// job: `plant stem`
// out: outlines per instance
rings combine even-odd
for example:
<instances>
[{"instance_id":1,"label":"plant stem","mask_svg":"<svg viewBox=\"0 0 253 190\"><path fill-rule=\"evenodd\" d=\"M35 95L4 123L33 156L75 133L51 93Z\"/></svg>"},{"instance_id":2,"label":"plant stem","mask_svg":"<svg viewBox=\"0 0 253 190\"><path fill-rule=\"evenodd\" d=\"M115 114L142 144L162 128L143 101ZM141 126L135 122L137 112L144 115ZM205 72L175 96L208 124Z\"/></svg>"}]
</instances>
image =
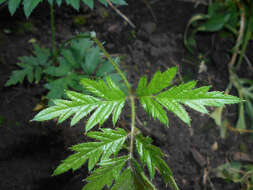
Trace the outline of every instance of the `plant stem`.
<instances>
[{"instance_id":1,"label":"plant stem","mask_svg":"<svg viewBox=\"0 0 253 190\"><path fill-rule=\"evenodd\" d=\"M128 89L129 95L133 94L132 93L131 85L130 84L126 78L124 74L120 69L118 66L111 57L110 55L105 49L102 44L97 38L98 37L94 36L92 38L93 40L103 52L105 56L113 66L115 69L119 74L123 80Z\"/></svg>"},{"instance_id":2,"label":"plant stem","mask_svg":"<svg viewBox=\"0 0 253 190\"><path fill-rule=\"evenodd\" d=\"M55 35L55 25L54 10L54 4L52 3L50 3L50 15L51 31L52 37L51 41L52 40L53 56L53 60L56 61L57 61L57 55L58 57L57 52L56 44Z\"/></svg>"},{"instance_id":3,"label":"plant stem","mask_svg":"<svg viewBox=\"0 0 253 190\"><path fill-rule=\"evenodd\" d=\"M135 133L135 100L133 95L130 95L131 111L131 127L130 142L130 151L129 149L130 160L134 159L133 158L134 147Z\"/></svg>"},{"instance_id":4,"label":"plant stem","mask_svg":"<svg viewBox=\"0 0 253 190\"><path fill-rule=\"evenodd\" d=\"M97 38L96 36L92 36L93 41L94 41L103 52L105 56L113 66L115 69L119 74L123 80L128 89L129 96L131 108L131 124L130 141L130 146L129 153L130 161L130 165L133 169L131 162L134 157L134 150L135 134L136 136L135 129L135 120L136 116L135 107L135 97L132 91L132 90L131 86L126 77L118 66L113 60L110 55L105 49L102 44Z\"/></svg>"}]
</instances>

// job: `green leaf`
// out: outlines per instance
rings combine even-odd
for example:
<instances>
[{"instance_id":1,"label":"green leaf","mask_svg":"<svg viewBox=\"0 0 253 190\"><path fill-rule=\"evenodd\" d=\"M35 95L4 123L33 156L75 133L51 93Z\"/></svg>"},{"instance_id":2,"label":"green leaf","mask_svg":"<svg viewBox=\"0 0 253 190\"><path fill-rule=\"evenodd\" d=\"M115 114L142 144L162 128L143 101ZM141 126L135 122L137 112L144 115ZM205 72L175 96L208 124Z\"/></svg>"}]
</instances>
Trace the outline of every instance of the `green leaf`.
<instances>
[{"instance_id":1,"label":"green leaf","mask_svg":"<svg viewBox=\"0 0 253 190\"><path fill-rule=\"evenodd\" d=\"M128 156L122 156L122 157L106 160L102 161L99 165L100 165L100 167L94 171L91 175L86 178L86 180L88 183L84 186L82 190L102 190L104 186L110 187L112 185L114 180L118 180L117 179L120 174L122 169L126 162L129 158Z\"/></svg>"},{"instance_id":2,"label":"green leaf","mask_svg":"<svg viewBox=\"0 0 253 190\"><path fill-rule=\"evenodd\" d=\"M241 101L239 98L229 95L227 95L217 91L209 92L208 91L210 87L206 86L204 86L199 88L191 89L195 87L196 83L197 82L187 82L189 83L178 85L180 86L175 86L166 91L161 93L155 97L156 100L170 111L177 115L179 118L189 125L190 123L190 119L187 113L183 107L179 104L183 104L186 105L195 110L199 112L206 113L207 113L207 111L204 106L223 106L226 104L232 104L237 103Z\"/></svg>"},{"instance_id":3,"label":"green leaf","mask_svg":"<svg viewBox=\"0 0 253 190\"><path fill-rule=\"evenodd\" d=\"M62 0L56 0L57 5L60 6L62 4Z\"/></svg>"},{"instance_id":4,"label":"green leaf","mask_svg":"<svg viewBox=\"0 0 253 190\"><path fill-rule=\"evenodd\" d=\"M228 21L229 21L231 14L225 13L223 14L218 14L210 18L203 24L202 24L198 27L198 31L213 32L221 30Z\"/></svg>"},{"instance_id":5,"label":"green leaf","mask_svg":"<svg viewBox=\"0 0 253 190\"><path fill-rule=\"evenodd\" d=\"M253 126L253 106L250 99L246 99L245 108L246 106L246 112L248 116L251 121L251 125Z\"/></svg>"},{"instance_id":6,"label":"green leaf","mask_svg":"<svg viewBox=\"0 0 253 190\"><path fill-rule=\"evenodd\" d=\"M54 4L54 0L48 0L48 2L51 6L52 5Z\"/></svg>"},{"instance_id":7,"label":"green leaf","mask_svg":"<svg viewBox=\"0 0 253 190\"><path fill-rule=\"evenodd\" d=\"M41 67L37 67L36 66L34 75L35 79L35 82L38 83L41 79L42 74L43 72Z\"/></svg>"},{"instance_id":8,"label":"green leaf","mask_svg":"<svg viewBox=\"0 0 253 190\"><path fill-rule=\"evenodd\" d=\"M214 92L208 92L210 88L209 86L204 86L199 88L195 88L197 82L193 81L169 88L168 90L163 90L171 84L171 82L175 75L176 69L172 68L163 73L157 72L148 84L146 76L141 78L138 84L137 90L137 94L143 107L146 112L156 119L157 118L166 125L168 125L168 119L165 110L162 108L165 107L169 111L173 113L190 126L190 118L188 114L182 104L187 106L199 112L204 113L209 113L205 107L206 106L223 106L226 104L232 104L240 102L240 98L235 97L230 95L223 94L222 92L212 91Z\"/></svg>"},{"instance_id":9,"label":"green leaf","mask_svg":"<svg viewBox=\"0 0 253 190\"><path fill-rule=\"evenodd\" d=\"M167 112L164 110L160 104L151 98L149 97L144 97L146 96L142 97L141 96L140 101L141 103L146 112L151 115L154 119L158 119L164 124L167 126L168 126L169 120L168 122Z\"/></svg>"},{"instance_id":10,"label":"green leaf","mask_svg":"<svg viewBox=\"0 0 253 190\"><path fill-rule=\"evenodd\" d=\"M70 65L71 65L72 68L78 68L79 65L78 64L76 60L78 57L73 55L72 51L68 50L69 49L65 49L63 50L62 50L61 54L63 55L64 59L64 61L68 63Z\"/></svg>"},{"instance_id":11,"label":"green leaf","mask_svg":"<svg viewBox=\"0 0 253 190\"><path fill-rule=\"evenodd\" d=\"M151 80L149 84L147 84L147 78L142 76L138 84L137 90L137 94L140 98L140 101L146 112L156 119L156 118L166 125L168 125L168 120L166 111L165 111L159 103L152 98L152 95L159 93L161 91L171 85L171 82L175 76L177 68L173 67L162 73L159 71L157 71Z\"/></svg>"},{"instance_id":12,"label":"green leaf","mask_svg":"<svg viewBox=\"0 0 253 190\"><path fill-rule=\"evenodd\" d=\"M211 17L216 15L214 14L218 14L216 13L220 11L219 10L222 5L222 3L220 2L215 2L211 3L208 7L208 15Z\"/></svg>"},{"instance_id":13,"label":"green leaf","mask_svg":"<svg viewBox=\"0 0 253 190\"><path fill-rule=\"evenodd\" d=\"M108 76L107 78L107 85L103 80L95 81L88 79L82 79L81 82L86 89L90 92L99 97L105 100L98 108L89 119L86 125L86 131L90 130L92 127L99 123L101 126L105 120L109 117L112 112L113 114L113 123L115 124L121 112L125 102L125 95L114 83Z\"/></svg>"},{"instance_id":14,"label":"green leaf","mask_svg":"<svg viewBox=\"0 0 253 190\"><path fill-rule=\"evenodd\" d=\"M0 4L4 3L6 0L0 0Z\"/></svg>"},{"instance_id":15,"label":"green leaf","mask_svg":"<svg viewBox=\"0 0 253 190\"><path fill-rule=\"evenodd\" d=\"M140 157L140 159L143 165L147 165L147 166L151 179L153 179L155 174L155 169L157 169L162 176L165 184L167 185L169 183L174 189L178 189L178 188L175 181L173 177L173 175L170 169L167 165L165 161L162 159L163 155L163 154L159 148L151 144L153 140L147 137L146 138L141 135L138 135L136 139L136 145L137 151Z\"/></svg>"},{"instance_id":16,"label":"green leaf","mask_svg":"<svg viewBox=\"0 0 253 190\"><path fill-rule=\"evenodd\" d=\"M37 7L37 5L41 2L43 1L41 0L23 0L24 11L27 18L29 17L35 7Z\"/></svg>"},{"instance_id":17,"label":"green leaf","mask_svg":"<svg viewBox=\"0 0 253 190\"><path fill-rule=\"evenodd\" d=\"M107 1L105 0L98 0L100 3L106 6L108 5Z\"/></svg>"},{"instance_id":18,"label":"green leaf","mask_svg":"<svg viewBox=\"0 0 253 190\"><path fill-rule=\"evenodd\" d=\"M113 186L111 190L144 190L145 189L140 189L139 187L139 189L135 186L138 186L136 185L134 175L130 168L128 166L128 168L124 170L118 178L118 179L114 185Z\"/></svg>"},{"instance_id":19,"label":"green leaf","mask_svg":"<svg viewBox=\"0 0 253 190\"><path fill-rule=\"evenodd\" d=\"M239 111L238 118L239 116L236 126L237 129L246 129L245 115L243 114L245 114L244 109L245 111L244 106L242 102L239 104Z\"/></svg>"},{"instance_id":20,"label":"green leaf","mask_svg":"<svg viewBox=\"0 0 253 190\"><path fill-rule=\"evenodd\" d=\"M127 5L127 2L124 0L111 0L112 3L118 5Z\"/></svg>"},{"instance_id":21,"label":"green leaf","mask_svg":"<svg viewBox=\"0 0 253 190\"><path fill-rule=\"evenodd\" d=\"M175 76L177 71L177 67L173 67L162 73L159 71L157 71L147 86L147 81L146 77L142 77L138 84L137 92L138 96L142 96L146 95L146 96L155 94L166 88L171 85L171 82Z\"/></svg>"},{"instance_id":22,"label":"green leaf","mask_svg":"<svg viewBox=\"0 0 253 190\"><path fill-rule=\"evenodd\" d=\"M94 6L94 0L82 0L89 8L93 10Z\"/></svg>"},{"instance_id":23,"label":"green leaf","mask_svg":"<svg viewBox=\"0 0 253 190\"><path fill-rule=\"evenodd\" d=\"M195 44L196 43L192 41L196 41L194 39L194 34L195 34L197 30L196 29L194 30L193 31L190 35L190 39L188 39L188 32L190 28L193 24L194 23L198 21L200 21L208 19L210 17L207 15L202 14L199 14L192 16L190 20L188 21L184 34L184 44L187 49L192 53L193 53L192 47L195 47L191 45Z\"/></svg>"},{"instance_id":24,"label":"green leaf","mask_svg":"<svg viewBox=\"0 0 253 190\"><path fill-rule=\"evenodd\" d=\"M65 60L61 59L59 59L59 65L57 66L49 66L44 69L44 73L45 73L51 76L58 77L62 77L67 75L72 72L72 68L70 64L68 64Z\"/></svg>"},{"instance_id":25,"label":"green leaf","mask_svg":"<svg viewBox=\"0 0 253 190\"><path fill-rule=\"evenodd\" d=\"M67 171L71 169L76 170L82 166L87 160L89 160L88 164L88 168L90 172L98 162L100 159L102 163L104 160L108 160L113 153L115 157L119 151L124 143L127 137L127 133L122 129L113 130L111 129L101 129L102 132L92 132L86 133L89 137L100 141L98 142L91 142L78 144L71 147L71 150L75 151L75 153L64 160L62 162L56 169L53 174L54 175L58 175Z\"/></svg>"},{"instance_id":26,"label":"green leaf","mask_svg":"<svg viewBox=\"0 0 253 190\"><path fill-rule=\"evenodd\" d=\"M98 80L98 81L87 79L83 79L81 80L81 84L90 92L98 97L102 98L106 100L122 100L123 97L125 97L124 93L114 84L110 78L111 77L107 77L107 82L109 86L108 87L104 80Z\"/></svg>"},{"instance_id":27,"label":"green leaf","mask_svg":"<svg viewBox=\"0 0 253 190\"><path fill-rule=\"evenodd\" d=\"M64 116L67 114L70 116L69 117L74 114L76 114L75 115L73 119L72 124L78 122L75 118L78 115L82 113L83 117L90 113L90 112L98 106L98 99L88 95L84 95L80 93L69 91L67 91L67 95L71 97L73 100L73 96L80 99L72 101L68 100L63 100L59 99L57 100L53 100L53 101L55 105L43 110L36 115L33 119L35 121L43 121L53 119L59 117L59 121L57 122L62 122L66 119ZM60 119L63 118L63 116L65 118L64 120Z\"/></svg>"},{"instance_id":28,"label":"green leaf","mask_svg":"<svg viewBox=\"0 0 253 190\"><path fill-rule=\"evenodd\" d=\"M18 84L19 83L23 83L24 79L27 74L26 70L16 70L14 71L13 71L11 76L9 80L5 83L5 86L9 86Z\"/></svg>"},{"instance_id":29,"label":"green leaf","mask_svg":"<svg viewBox=\"0 0 253 190\"><path fill-rule=\"evenodd\" d=\"M74 9L79 10L80 6L80 0L65 0L67 4L72 6Z\"/></svg>"},{"instance_id":30,"label":"green leaf","mask_svg":"<svg viewBox=\"0 0 253 190\"><path fill-rule=\"evenodd\" d=\"M107 80L107 84L102 80L96 81L88 79L82 79L81 81L85 88L90 92L98 96L99 98L71 91L67 91L67 96L72 100L54 100L55 105L44 110L40 112L34 117L33 121L43 121L48 120L59 117L59 121L57 122L62 122L74 114L74 116L71 121L71 126L75 125L79 121L84 117L94 110L95 111L91 116L86 124L86 132L93 128L97 124L102 125L112 112L113 114L113 123L115 124L121 112L124 105L125 99L125 95L112 81L108 76Z\"/></svg>"},{"instance_id":31,"label":"green leaf","mask_svg":"<svg viewBox=\"0 0 253 190\"><path fill-rule=\"evenodd\" d=\"M17 85L15 84L19 83L23 83L25 77L27 77L28 81L31 83L32 83L34 79L33 69L34 68L29 65L27 65L23 63L18 63L18 65L24 69L21 70L17 70L13 71L11 77L10 75L10 79L6 82L5 86Z\"/></svg>"},{"instance_id":32,"label":"green leaf","mask_svg":"<svg viewBox=\"0 0 253 190\"><path fill-rule=\"evenodd\" d=\"M22 68L19 70L13 71L11 76L10 78L5 85L6 86L14 85L18 83L23 83L25 76L31 84L34 80L37 82L39 82L43 73L43 70L45 66L49 66L52 62L48 60L50 55L50 53L49 49L39 47L39 46L35 44L33 54L34 52L34 56L32 56L26 57L28 56L19 57L20 63L17 63L17 65Z\"/></svg>"},{"instance_id":33,"label":"green leaf","mask_svg":"<svg viewBox=\"0 0 253 190\"><path fill-rule=\"evenodd\" d=\"M129 167L125 169L118 178L116 182L113 186L111 190L156 190L156 189L146 177L146 176L143 175L139 173L134 173L131 169L130 167Z\"/></svg>"},{"instance_id":34,"label":"green leaf","mask_svg":"<svg viewBox=\"0 0 253 190\"><path fill-rule=\"evenodd\" d=\"M89 73L87 74L92 74L94 72L98 65L101 60L100 55L100 51L99 47L95 47L97 48L93 48L88 51L87 54L85 61L85 69L84 67L85 72Z\"/></svg>"},{"instance_id":35,"label":"green leaf","mask_svg":"<svg viewBox=\"0 0 253 190\"><path fill-rule=\"evenodd\" d=\"M64 76L60 78L54 78L53 80L49 80L49 81L45 86L49 91L49 92L46 97L50 100L59 99L59 98L63 98L66 90L69 88L71 88L78 91L82 88L80 84L79 83L79 76L75 73L69 73L69 74ZM56 69L55 72L56 72L60 71ZM54 72L54 69L52 69L52 72Z\"/></svg>"},{"instance_id":36,"label":"green leaf","mask_svg":"<svg viewBox=\"0 0 253 190\"><path fill-rule=\"evenodd\" d=\"M18 7L19 7L21 0L9 0L8 2L8 6L9 12L12 14L10 15L14 15L15 12Z\"/></svg>"},{"instance_id":37,"label":"green leaf","mask_svg":"<svg viewBox=\"0 0 253 190\"><path fill-rule=\"evenodd\" d=\"M34 44L33 49L34 47L34 51L33 51L35 59L36 59L36 65L47 66L50 64L49 59L51 55L50 49L42 47L40 47L36 44Z\"/></svg>"},{"instance_id":38,"label":"green leaf","mask_svg":"<svg viewBox=\"0 0 253 190\"><path fill-rule=\"evenodd\" d=\"M115 71L115 70L111 63L107 61L105 62L103 62L100 67L99 66L97 73L96 71L96 76L101 77L106 76L111 73Z\"/></svg>"}]
</instances>

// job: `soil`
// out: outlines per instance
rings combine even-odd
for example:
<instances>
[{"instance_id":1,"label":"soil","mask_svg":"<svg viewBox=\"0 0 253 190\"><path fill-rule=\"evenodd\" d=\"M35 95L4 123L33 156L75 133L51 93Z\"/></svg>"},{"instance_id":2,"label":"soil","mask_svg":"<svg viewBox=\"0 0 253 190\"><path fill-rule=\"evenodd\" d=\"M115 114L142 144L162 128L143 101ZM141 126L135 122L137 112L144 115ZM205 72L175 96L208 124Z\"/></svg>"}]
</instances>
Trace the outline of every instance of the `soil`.
<instances>
[{"instance_id":1,"label":"soil","mask_svg":"<svg viewBox=\"0 0 253 190\"><path fill-rule=\"evenodd\" d=\"M12 18L5 7L1 7L0 21L0 119L0 190L48 190L52 189L73 190L79 190L85 184L84 180L88 174L87 165L74 172L70 171L60 176L52 177L52 172L60 162L70 154L68 147L79 142L84 142L88 139L84 136L84 124L80 123L77 127L70 128L68 122L58 126L55 121L40 123L30 121L37 112L32 110L41 101L41 97L47 93L42 84L30 84L26 81L21 85L6 87L4 85L13 70L17 69L18 57L31 54L32 45L28 41L33 38L45 47L50 47L50 37L49 6L44 2L33 12L29 20L32 24L32 28L22 29L21 24L27 21L21 9ZM66 5L56 10L56 38L59 43L77 32L96 31L98 38L106 42L106 48L110 53L124 55L125 58L121 66L127 73L128 78L135 86L141 75L145 74L150 77L158 69L162 70L174 66L178 67L180 73L175 81L176 84L182 80L198 80L200 85L212 85L212 90L219 90L224 91L228 82L227 65L229 58L227 51L233 44L230 40L222 38L214 34L198 34L197 38L200 51L205 52L209 51L208 56L209 60L206 64L207 69L199 74L199 65L198 52L192 57L184 47L183 42L184 30L191 16L196 13L203 13L208 8L201 4L196 7L194 2L168 0L164 1L150 1L157 20L155 20L150 11L142 1L128 0L129 5L119 8L136 25L136 29L132 28L118 15L112 10L105 9L98 4L93 12L82 6L79 13ZM253 141L248 134L240 134L228 131L226 139L220 138L220 130L208 116L189 110L192 120L191 129L172 114L169 115L170 127L166 128L157 121L152 121L141 108L138 110L139 126L144 125L146 133L154 139L154 144L159 146L166 155L165 159L172 170L181 190L198 190L207 189L215 190L236 190L241 188L240 184L231 183L217 177L215 170L217 166L239 158L234 156L241 152L251 160L253 155ZM225 117L229 118L232 127L236 120L237 106L227 106L224 113ZM80 25L74 23L74 16L83 15L88 17L86 24ZM171 189L164 185L161 178L157 175L154 182L159 190ZM126 107L126 114L120 118L119 125L128 127L129 115ZM253 79L252 73L242 71L240 75ZM248 52L253 50L253 44L249 44ZM213 145L217 145L216 150L212 149ZM249 59L253 61L253 57L249 55ZM105 125L110 126L109 120Z\"/></svg>"}]
</instances>

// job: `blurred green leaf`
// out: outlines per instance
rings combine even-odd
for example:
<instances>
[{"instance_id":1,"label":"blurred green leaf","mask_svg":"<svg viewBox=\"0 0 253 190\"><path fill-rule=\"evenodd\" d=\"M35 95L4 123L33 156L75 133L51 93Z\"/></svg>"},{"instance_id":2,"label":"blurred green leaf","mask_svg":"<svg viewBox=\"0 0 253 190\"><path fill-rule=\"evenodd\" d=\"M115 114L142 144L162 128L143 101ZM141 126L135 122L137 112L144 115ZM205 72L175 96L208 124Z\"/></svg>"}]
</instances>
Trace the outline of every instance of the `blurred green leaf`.
<instances>
[{"instance_id":1,"label":"blurred green leaf","mask_svg":"<svg viewBox=\"0 0 253 190\"><path fill-rule=\"evenodd\" d=\"M213 32L219 31L219 30L223 29L224 25L229 21L231 15L226 13L226 14L215 15L214 17L208 18L206 22L202 24L198 27L198 31Z\"/></svg>"},{"instance_id":2,"label":"blurred green leaf","mask_svg":"<svg viewBox=\"0 0 253 190\"><path fill-rule=\"evenodd\" d=\"M15 12L18 7L19 7L21 0L9 0L8 3L9 13L10 11L11 15L14 15Z\"/></svg>"},{"instance_id":3,"label":"blurred green leaf","mask_svg":"<svg viewBox=\"0 0 253 190\"><path fill-rule=\"evenodd\" d=\"M92 0L82 0L89 8L93 10L94 6L94 1Z\"/></svg>"},{"instance_id":4,"label":"blurred green leaf","mask_svg":"<svg viewBox=\"0 0 253 190\"><path fill-rule=\"evenodd\" d=\"M28 18L34 9L41 1L42 3L42 0L23 0L23 6L26 17Z\"/></svg>"}]
</instances>

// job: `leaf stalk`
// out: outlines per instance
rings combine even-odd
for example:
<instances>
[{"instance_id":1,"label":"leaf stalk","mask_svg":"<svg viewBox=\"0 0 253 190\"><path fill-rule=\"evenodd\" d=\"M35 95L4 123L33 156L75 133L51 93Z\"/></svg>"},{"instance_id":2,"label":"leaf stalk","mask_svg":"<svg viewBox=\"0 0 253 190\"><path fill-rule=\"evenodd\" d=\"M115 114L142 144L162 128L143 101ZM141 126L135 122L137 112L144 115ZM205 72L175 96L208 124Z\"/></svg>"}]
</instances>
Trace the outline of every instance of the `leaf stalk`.
<instances>
[{"instance_id":1,"label":"leaf stalk","mask_svg":"<svg viewBox=\"0 0 253 190\"><path fill-rule=\"evenodd\" d=\"M134 148L135 132L135 114L136 116L135 109L135 101L134 96L130 95L131 112L131 127L130 142L130 148L129 152L130 160L134 159L133 158Z\"/></svg>"},{"instance_id":2,"label":"leaf stalk","mask_svg":"<svg viewBox=\"0 0 253 190\"><path fill-rule=\"evenodd\" d=\"M51 32L52 37L51 35L52 44L53 52L53 57L54 61L57 61L58 54L56 46L55 33L55 25L54 10L54 3L50 3L50 16Z\"/></svg>"},{"instance_id":3,"label":"leaf stalk","mask_svg":"<svg viewBox=\"0 0 253 190\"><path fill-rule=\"evenodd\" d=\"M131 95L132 93L131 85L130 84L123 73L118 66L114 61L110 55L105 49L102 44L97 38L96 36L93 36L91 37L92 39L98 46L103 52L105 56L113 66L115 69L119 74L124 82L128 89L129 94Z\"/></svg>"}]
</instances>

